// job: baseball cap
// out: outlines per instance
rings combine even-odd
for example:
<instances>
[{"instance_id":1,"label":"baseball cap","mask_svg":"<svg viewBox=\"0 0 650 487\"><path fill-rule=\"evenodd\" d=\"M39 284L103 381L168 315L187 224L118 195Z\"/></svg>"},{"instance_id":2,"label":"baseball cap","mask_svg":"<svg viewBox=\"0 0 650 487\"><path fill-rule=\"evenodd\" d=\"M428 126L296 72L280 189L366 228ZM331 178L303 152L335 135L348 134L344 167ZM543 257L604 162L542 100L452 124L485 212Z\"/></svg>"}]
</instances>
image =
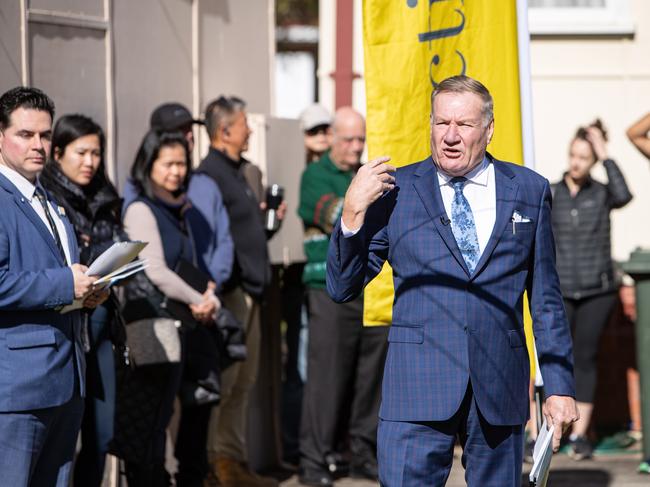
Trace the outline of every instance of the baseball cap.
<instances>
[{"instance_id":1,"label":"baseball cap","mask_svg":"<svg viewBox=\"0 0 650 487\"><path fill-rule=\"evenodd\" d=\"M304 110L300 115L300 123L303 131L307 131L319 126L325 125L329 126L332 122L332 118L328 110L320 104L312 104Z\"/></svg>"},{"instance_id":2,"label":"baseball cap","mask_svg":"<svg viewBox=\"0 0 650 487\"><path fill-rule=\"evenodd\" d=\"M162 131L170 131L178 129L187 124L204 124L204 122L200 120L194 119L188 109L183 105L179 103L167 103L159 106L152 112L150 120L150 127L155 130Z\"/></svg>"}]
</instances>

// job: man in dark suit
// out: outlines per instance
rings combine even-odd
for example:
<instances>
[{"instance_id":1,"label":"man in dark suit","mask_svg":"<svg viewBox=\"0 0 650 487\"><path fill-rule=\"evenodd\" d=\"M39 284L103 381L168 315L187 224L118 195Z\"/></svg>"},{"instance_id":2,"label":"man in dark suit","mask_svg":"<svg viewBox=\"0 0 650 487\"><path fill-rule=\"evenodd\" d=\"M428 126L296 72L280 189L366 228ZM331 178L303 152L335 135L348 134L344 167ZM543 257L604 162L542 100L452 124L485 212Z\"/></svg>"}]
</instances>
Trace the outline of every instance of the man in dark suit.
<instances>
[{"instance_id":1,"label":"man in dark suit","mask_svg":"<svg viewBox=\"0 0 650 487\"><path fill-rule=\"evenodd\" d=\"M77 263L78 251L74 232L62 209L48 197L37 179L49 153L54 104L44 93L36 89L17 87L3 94L0 98L0 254L0 484L14 487L39 486L67 486L83 409L85 363L81 341L81 317L79 311L64 312L64 307L78 298L87 307L95 307L108 296L92 288L96 278L85 275L86 268Z\"/></svg>"},{"instance_id":2,"label":"man in dark suit","mask_svg":"<svg viewBox=\"0 0 650 487\"><path fill-rule=\"evenodd\" d=\"M395 296L384 377L378 437L380 481L387 487L444 486L451 467L455 440L460 439L468 486L520 486L524 427L528 414L529 362L523 328L523 294L528 291L538 353L547 395L544 412L549 424L555 425L554 446L557 450L562 431L578 417L574 395L571 339L559 289L550 219L551 194L548 181L529 169L496 160L485 151L494 131L492 96L481 83L463 75L443 80L432 96L431 131L431 158L394 171L386 157L370 162L360 169L346 194L342 216L331 237L327 267L327 289L336 301L352 300L388 260L393 269Z\"/></svg>"}]
</instances>

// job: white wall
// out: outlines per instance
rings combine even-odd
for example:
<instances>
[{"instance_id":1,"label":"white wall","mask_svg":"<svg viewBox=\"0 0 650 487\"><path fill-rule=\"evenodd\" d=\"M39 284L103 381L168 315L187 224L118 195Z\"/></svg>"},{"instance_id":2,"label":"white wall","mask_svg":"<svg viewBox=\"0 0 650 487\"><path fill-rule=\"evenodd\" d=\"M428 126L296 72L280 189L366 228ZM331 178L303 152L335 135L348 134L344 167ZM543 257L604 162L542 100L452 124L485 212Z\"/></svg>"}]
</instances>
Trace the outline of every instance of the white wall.
<instances>
[{"instance_id":1,"label":"white wall","mask_svg":"<svg viewBox=\"0 0 650 487\"><path fill-rule=\"evenodd\" d=\"M275 59L275 116L283 118L298 118L302 110L313 103L315 91L314 72L315 68L314 59L311 53L296 51L276 52Z\"/></svg>"},{"instance_id":2,"label":"white wall","mask_svg":"<svg viewBox=\"0 0 650 487\"><path fill-rule=\"evenodd\" d=\"M560 179L566 166L568 145L577 127L600 117L608 128L610 140L609 149L611 157L620 164L635 198L627 207L613 212L613 254L616 259L626 259L631 251L639 245L650 246L650 226L648 222L647 211L650 206L650 164L634 148L624 135L627 127L650 109L650 3L645 0L629 0L636 26L633 38L617 37L593 38L536 38L531 41L531 58L536 169L552 181ZM604 179L604 170L595 172L597 178Z\"/></svg>"}]
</instances>

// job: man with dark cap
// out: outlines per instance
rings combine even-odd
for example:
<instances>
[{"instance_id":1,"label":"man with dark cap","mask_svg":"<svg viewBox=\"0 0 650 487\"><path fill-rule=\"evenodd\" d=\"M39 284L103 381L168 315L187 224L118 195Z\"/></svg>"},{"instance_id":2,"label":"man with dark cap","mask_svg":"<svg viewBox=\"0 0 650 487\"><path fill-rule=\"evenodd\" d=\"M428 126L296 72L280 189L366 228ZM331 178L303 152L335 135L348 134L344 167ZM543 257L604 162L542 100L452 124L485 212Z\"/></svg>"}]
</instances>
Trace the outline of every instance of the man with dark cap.
<instances>
[{"instance_id":1,"label":"man with dark cap","mask_svg":"<svg viewBox=\"0 0 650 487\"><path fill-rule=\"evenodd\" d=\"M151 113L150 124L151 129L160 132L172 132L179 131L184 134L188 142L190 154L192 152L194 145L193 124L205 125L202 120L194 119L188 109L182 104L175 102L161 104Z\"/></svg>"}]
</instances>

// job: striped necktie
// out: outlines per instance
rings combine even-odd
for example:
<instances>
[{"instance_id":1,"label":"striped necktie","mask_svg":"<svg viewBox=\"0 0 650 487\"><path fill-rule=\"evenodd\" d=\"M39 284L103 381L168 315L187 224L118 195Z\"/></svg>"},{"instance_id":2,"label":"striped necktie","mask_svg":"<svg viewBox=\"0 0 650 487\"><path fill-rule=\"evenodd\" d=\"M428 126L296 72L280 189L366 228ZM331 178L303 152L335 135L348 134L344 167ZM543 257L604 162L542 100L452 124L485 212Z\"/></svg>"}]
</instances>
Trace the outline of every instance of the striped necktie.
<instances>
[{"instance_id":1,"label":"striped necktie","mask_svg":"<svg viewBox=\"0 0 650 487\"><path fill-rule=\"evenodd\" d=\"M66 255L62 243L60 236L55 223L49 209L49 205L44 191L41 187L37 186L35 191L35 195L43 208L46 218L51 230L64 263L67 263Z\"/></svg>"}]
</instances>

